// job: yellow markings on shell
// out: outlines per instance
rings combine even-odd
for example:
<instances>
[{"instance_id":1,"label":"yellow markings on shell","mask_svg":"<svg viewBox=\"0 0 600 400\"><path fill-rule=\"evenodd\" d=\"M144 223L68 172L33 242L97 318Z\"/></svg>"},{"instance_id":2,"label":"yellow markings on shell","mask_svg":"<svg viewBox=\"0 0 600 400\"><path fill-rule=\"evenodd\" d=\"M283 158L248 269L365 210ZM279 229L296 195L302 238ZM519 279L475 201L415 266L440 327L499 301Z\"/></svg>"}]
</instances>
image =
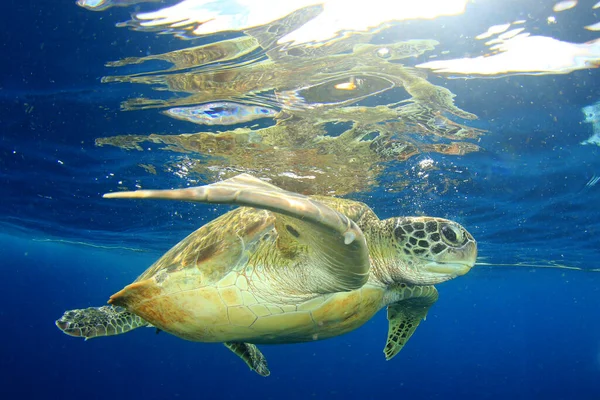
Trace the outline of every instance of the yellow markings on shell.
<instances>
[{"instance_id":1,"label":"yellow markings on shell","mask_svg":"<svg viewBox=\"0 0 600 400\"><path fill-rule=\"evenodd\" d=\"M271 313L267 308L265 305L259 304L255 304L257 305L252 305L248 307L251 311L259 317L262 317L271 315Z\"/></svg>"},{"instance_id":2,"label":"yellow markings on shell","mask_svg":"<svg viewBox=\"0 0 600 400\"><path fill-rule=\"evenodd\" d=\"M326 299L322 296L319 296L305 302L297 306L298 311L312 311L323 305Z\"/></svg>"},{"instance_id":3,"label":"yellow markings on shell","mask_svg":"<svg viewBox=\"0 0 600 400\"><path fill-rule=\"evenodd\" d=\"M203 300L198 299L190 292L185 292L179 302L187 307L187 309L198 310L196 317L203 320L206 325L217 325L227 320L227 308L225 307L219 292L215 287L204 287L199 294L200 294ZM191 301L187 306L185 301ZM195 306L195 304L202 305L199 307Z\"/></svg>"},{"instance_id":4,"label":"yellow markings on shell","mask_svg":"<svg viewBox=\"0 0 600 400\"><path fill-rule=\"evenodd\" d=\"M341 324L340 329L344 329L343 326L352 326L359 320L369 318L379 310L383 291L378 288L362 288L361 290L345 293L340 293L330 297L319 307L311 311L311 315L318 326L325 326Z\"/></svg>"},{"instance_id":5,"label":"yellow markings on shell","mask_svg":"<svg viewBox=\"0 0 600 400\"><path fill-rule=\"evenodd\" d=\"M279 306L268 304L266 306L268 310L271 315L283 314L284 312L284 310Z\"/></svg>"},{"instance_id":6,"label":"yellow markings on shell","mask_svg":"<svg viewBox=\"0 0 600 400\"><path fill-rule=\"evenodd\" d=\"M296 312L284 314L267 316L257 319L251 327L257 331L269 332L286 331L304 330L309 326L313 326L313 321L309 312Z\"/></svg>"},{"instance_id":7,"label":"yellow markings on shell","mask_svg":"<svg viewBox=\"0 0 600 400\"><path fill-rule=\"evenodd\" d=\"M246 277L242 275L239 275L236 280L235 283L235 284L239 289L243 291L247 291L248 289L248 282Z\"/></svg>"},{"instance_id":8,"label":"yellow markings on shell","mask_svg":"<svg viewBox=\"0 0 600 400\"><path fill-rule=\"evenodd\" d=\"M243 300L242 295L239 289L235 286L231 286L219 289L219 293L224 304L229 307L234 306L238 306L243 305Z\"/></svg>"},{"instance_id":9,"label":"yellow markings on shell","mask_svg":"<svg viewBox=\"0 0 600 400\"><path fill-rule=\"evenodd\" d=\"M331 299L322 306L315 310L311 312L313 318L316 323L320 325L327 324L336 323L340 322L349 317L349 316L354 310L351 308L347 308L343 306L339 300L334 298L333 300Z\"/></svg>"},{"instance_id":10,"label":"yellow markings on shell","mask_svg":"<svg viewBox=\"0 0 600 400\"><path fill-rule=\"evenodd\" d=\"M234 273L229 273L229 274L219 281L216 286L219 288L231 286L236 284L236 282L238 275Z\"/></svg>"},{"instance_id":11,"label":"yellow markings on shell","mask_svg":"<svg viewBox=\"0 0 600 400\"><path fill-rule=\"evenodd\" d=\"M229 320L232 325L248 327L254 323L258 318L251 310L244 306L237 307L229 307L228 312Z\"/></svg>"},{"instance_id":12,"label":"yellow markings on shell","mask_svg":"<svg viewBox=\"0 0 600 400\"><path fill-rule=\"evenodd\" d=\"M254 305L258 303L257 299L251 293L247 291L243 291L241 292L242 296L243 305L248 306Z\"/></svg>"},{"instance_id":13,"label":"yellow markings on shell","mask_svg":"<svg viewBox=\"0 0 600 400\"><path fill-rule=\"evenodd\" d=\"M291 312L296 312L297 310L297 306L295 305L280 305L280 306L284 313Z\"/></svg>"}]
</instances>

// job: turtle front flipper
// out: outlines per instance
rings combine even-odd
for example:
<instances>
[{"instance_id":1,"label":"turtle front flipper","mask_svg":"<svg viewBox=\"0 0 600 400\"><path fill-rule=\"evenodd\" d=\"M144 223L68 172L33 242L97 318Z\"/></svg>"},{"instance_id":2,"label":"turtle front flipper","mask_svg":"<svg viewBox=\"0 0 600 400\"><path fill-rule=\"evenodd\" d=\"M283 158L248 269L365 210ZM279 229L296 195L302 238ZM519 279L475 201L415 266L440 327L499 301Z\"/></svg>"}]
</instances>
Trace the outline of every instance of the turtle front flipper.
<instances>
[{"instance_id":1,"label":"turtle front flipper","mask_svg":"<svg viewBox=\"0 0 600 400\"><path fill-rule=\"evenodd\" d=\"M388 335L387 341L384 350L386 360L390 360L401 350L412 335L420 323L426 316L429 309L438 299L438 293L434 286L420 286L408 287L405 285L394 290L394 295L399 296L402 300L388 305L387 310L387 317L389 322Z\"/></svg>"},{"instance_id":2,"label":"turtle front flipper","mask_svg":"<svg viewBox=\"0 0 600 400\"><path fill-rule=\"evenodd\" d=\"M227 180L204 186L172 190L144 190L104 194L105 198L141 198L168 199L210 203L234 204L273 211L277 217L275 227L283 240L284 235L288 241L296 241L308 256L303 265L318 266L308 273L313 281L307 283L308 291L314 293L330 293L358 289L368 281L370 266L369 253L363 232L354 221L338 211L319 201L300 194L289 192L247 174L242 174ZM290 244L281 239L280 245L285 248Z\"/></svg>"},{"instance_id":3,"label":"turtle front flipper","mask_svg":"<svg viewBox=\"0 0 600 400\"><path fill-rule=\"evenodd\" d=\"M151 326L145 320L121 307L106 306L66 311L61 318L55 322L56 326L67 335L88 339L96 337L118 335L140 327Z\"/></svg>"},{"instance_id":4,"label":"turtle front flipper","mask_svg":"<svg viewBox=\"0 0 600 400\"><path fill-rule=\"evenodd\" d=\"M254 371L260 375L266 377L270 375L265 356L262 353L254 344L238 342L225 342L224 345L230 350L237 355Z\"/></svg>"}]
</instances>

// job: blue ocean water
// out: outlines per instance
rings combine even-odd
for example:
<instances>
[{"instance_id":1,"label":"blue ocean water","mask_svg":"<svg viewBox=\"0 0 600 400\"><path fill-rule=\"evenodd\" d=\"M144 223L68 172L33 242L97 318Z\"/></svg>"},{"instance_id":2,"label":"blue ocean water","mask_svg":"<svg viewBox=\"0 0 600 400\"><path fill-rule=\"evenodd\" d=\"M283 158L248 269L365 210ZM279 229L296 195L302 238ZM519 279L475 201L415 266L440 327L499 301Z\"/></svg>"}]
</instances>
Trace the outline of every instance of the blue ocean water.
<instances>
[{"instance_id":1,"label":"blue ocean water","mask_svg":"<svg viewBox=\"0 0 600 400\"><path fill-rule=\"evenodd\" d=\"M4 3L2 49L5 60L0 66L0 170L3 188L0 209L3 292L0 338L0 394L1 398L126 399L217 398L230 399L246 396L268 399L378 399L392 396L429 399L475 398L480 399L600 399L600 322L597 308L600 298L600 277L598 261L600 222L600 185L585 185L600 174L600 147L579 144L592 135L592 125L583 123L581 108L600 100L598 69L587 69L563 75L506 77L488 80L447 80L433 76L429 80L453 91L458 106L480 116L476 126L489 131L477 143L485 150L460 157L436 154L420 155L392 166L415 183L399 193L385 190L394 173L382 176L379 188L351 196L367 202L381 218L422 213L453 219L466 226L478 241L481 264L464 277L439 285L440 298L401 353L387 363L382 353L388 327L383 311L360 329L341 337L313 343L262 347L273 375L262 379L220 345L191 343L152 329L140 329L123 336L85 341L65 336L53 323L67 309L101 305L189 232L230 208L226 207L169 203L112 201L100 198L102 193L116 190L119 180L145 187L164 188L183 185L177 176L144 174L137 164L165 162L168 156L158 152L137 153L94 144L95 138L113 135L185 130L152 111L120 112L120 101L148 90L128 84L104 85L99 78L113 72L103 66L107 61L174 50L188 45L172 37L114 28L115 23L128 19L127 8L100 14L81 9L70 0L23 2L12 0ZM413 170L426 157L469 182L447 191L426 190ZM581 43L594 38L572 34L569 26L557 25L552 34ZM522 4L511 3L502 12L513 15ZM544 8L550 2L531 2L529 9Z\"/></svg>"}]
</instances>

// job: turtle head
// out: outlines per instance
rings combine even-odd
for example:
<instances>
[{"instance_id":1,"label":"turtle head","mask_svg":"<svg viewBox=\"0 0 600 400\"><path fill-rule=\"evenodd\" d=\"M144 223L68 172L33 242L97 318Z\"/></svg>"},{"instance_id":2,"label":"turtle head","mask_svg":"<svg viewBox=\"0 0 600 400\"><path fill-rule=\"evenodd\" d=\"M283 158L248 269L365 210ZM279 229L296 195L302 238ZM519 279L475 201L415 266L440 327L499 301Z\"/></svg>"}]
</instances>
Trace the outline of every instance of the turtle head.
<instances>
[{"instance_id":1,"label":"turtle head","mask_svg":"<svg viewBox=\"0 0 600 400\"><path fill-rule=\"evenodd\" d=\"M392 232L392 242L395 254L390 273L394 281L415 284L434 284L446 281L465 274L474 266L477 255L477 247L476 242L470 233L458 223L441 218L423 217L402 217L383 221L389 223L388 227Z\"/></svg>"}]
</instances>

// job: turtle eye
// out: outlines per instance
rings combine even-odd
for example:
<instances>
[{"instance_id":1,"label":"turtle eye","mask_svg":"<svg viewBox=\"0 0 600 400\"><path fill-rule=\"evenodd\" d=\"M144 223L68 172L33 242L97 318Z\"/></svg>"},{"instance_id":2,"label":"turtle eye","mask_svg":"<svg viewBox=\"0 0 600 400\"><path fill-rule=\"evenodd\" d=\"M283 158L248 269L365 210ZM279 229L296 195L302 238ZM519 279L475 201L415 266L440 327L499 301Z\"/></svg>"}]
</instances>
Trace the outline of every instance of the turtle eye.
<instances>
[{"instance_id":1,"label":"turtle eye","mask_svg":"<svg viewBox=\"0 0 600 400\"><path fill-rule=\"evenodd\" d=\"M441 234L442 238L447 244L452 245L460 245L463 241L463 235L460 229L454 226L446 224L441 227Z\"/></svg>"}]
</instances>

